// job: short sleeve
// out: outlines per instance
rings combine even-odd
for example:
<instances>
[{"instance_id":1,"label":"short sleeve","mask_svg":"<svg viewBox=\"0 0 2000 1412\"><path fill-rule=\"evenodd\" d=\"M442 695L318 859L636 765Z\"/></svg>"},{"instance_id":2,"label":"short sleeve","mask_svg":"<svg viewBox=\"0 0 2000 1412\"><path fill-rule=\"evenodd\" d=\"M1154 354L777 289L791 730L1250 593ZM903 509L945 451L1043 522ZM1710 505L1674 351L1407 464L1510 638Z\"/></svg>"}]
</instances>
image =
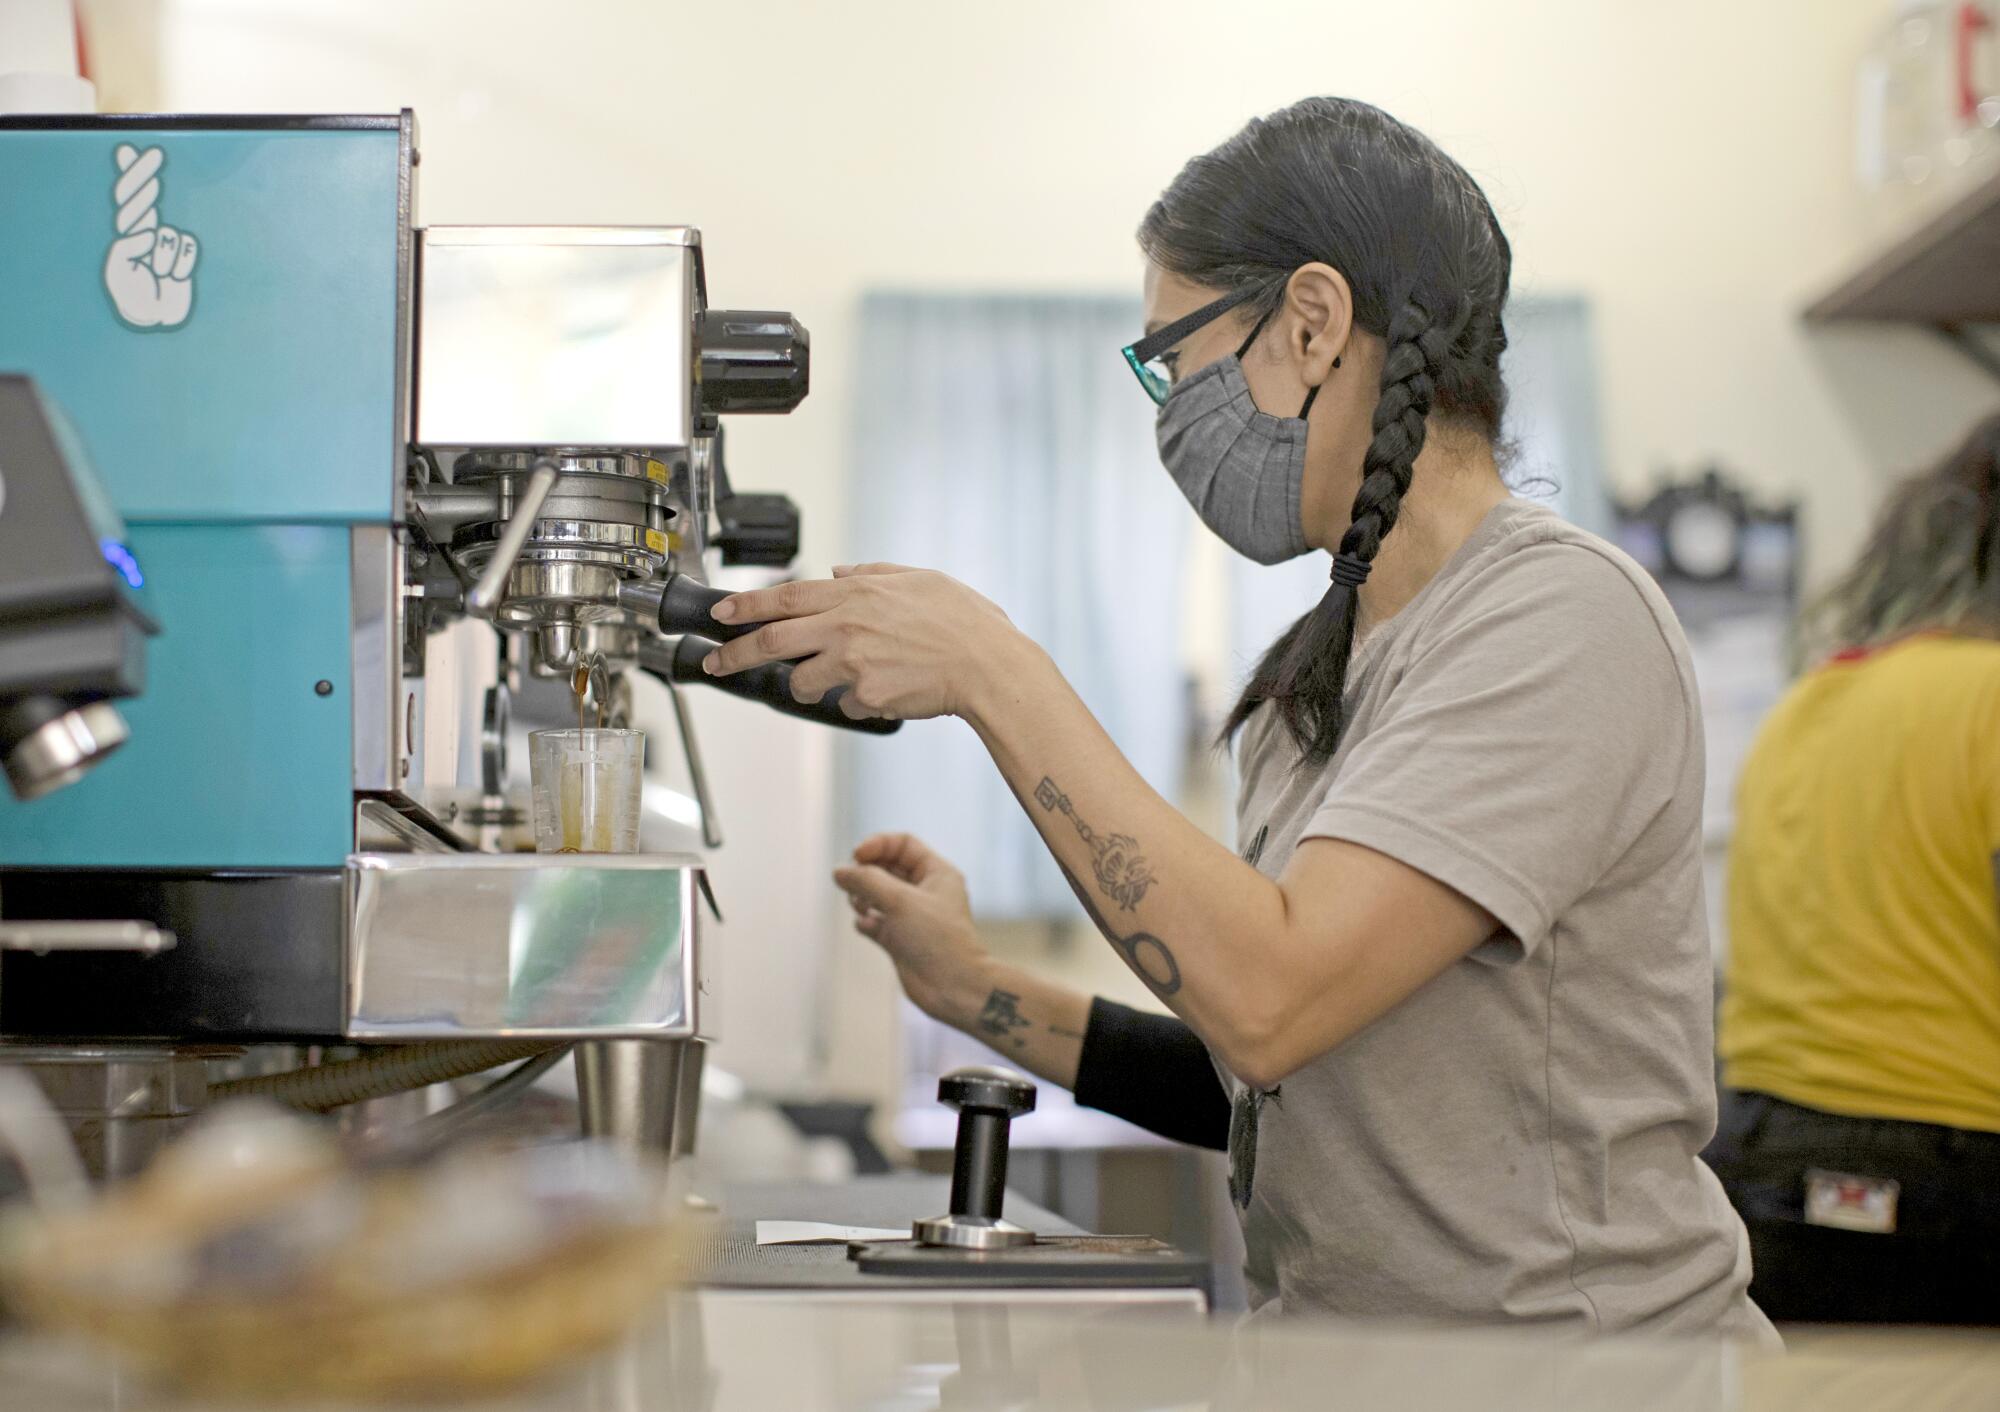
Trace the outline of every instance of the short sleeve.
<instances>
[{"instance_id":1,"label":"short sleeve","mask_svg":"<svg viewBox=\"0 0 2000 1412\"><path fill-rule=\"evenodd\" d=\"M1483 959L1508 960L1533 952L1561 914L1603 878L1671 799L1698 740L1675 646L1678 631L1621 566L1599 550L1574 542L1548 541L1509 554L1459 589L1433 620L1367 733L1357 740L1303 836L1345 839L1384 853L1446 884L1495 916L1520 947L1484 948Z\"/></svg>"}]
</instances>

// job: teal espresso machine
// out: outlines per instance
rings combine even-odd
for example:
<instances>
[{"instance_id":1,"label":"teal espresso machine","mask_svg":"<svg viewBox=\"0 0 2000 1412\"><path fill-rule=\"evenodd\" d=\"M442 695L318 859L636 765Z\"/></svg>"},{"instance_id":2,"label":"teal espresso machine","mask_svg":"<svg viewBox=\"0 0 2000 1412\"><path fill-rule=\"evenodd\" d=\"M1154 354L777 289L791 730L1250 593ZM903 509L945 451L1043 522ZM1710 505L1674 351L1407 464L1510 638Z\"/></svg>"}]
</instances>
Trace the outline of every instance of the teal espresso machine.
<instances>
[{"instance_id":1,"label":"teal espresso machine","mask_svg":"<svg viewBox=\"0 0 2000 1412\"><path fill-rule=\"evenodd\" d=\"M565 692L574 675L613 725L630 711L629 673L694 683L716 625L705 565L789 563L798 517L785 497L734 493L722 464L721 417L790 411L808 390L808 338L789 314L708 309L700 234L690 227L417 227L414 122L397 117L0 117L0 389L45 415L0 418L0 545L44 540L34 497L3 492L10 476L65 461L72 483L104 486L86 542L100 550L98 611L72 611L48 591L46 555L0 558L0 750L14 787L0 798L0 1059L33 1071L105 1171L127 1168L215 1091L299 1097L299 1074L243 1076L228 1061L253 1045L338 1046L303 1106L386 1091L575 1044L585 1129L685 1149L708 1023L698 854L538 855L520 851L526 775L506 758L510 701ZM792 714L854 729L835 701L795 702L782 663L725 685ZM702 777L674 694L692 777Z\"/></svg>"}]
</instances>

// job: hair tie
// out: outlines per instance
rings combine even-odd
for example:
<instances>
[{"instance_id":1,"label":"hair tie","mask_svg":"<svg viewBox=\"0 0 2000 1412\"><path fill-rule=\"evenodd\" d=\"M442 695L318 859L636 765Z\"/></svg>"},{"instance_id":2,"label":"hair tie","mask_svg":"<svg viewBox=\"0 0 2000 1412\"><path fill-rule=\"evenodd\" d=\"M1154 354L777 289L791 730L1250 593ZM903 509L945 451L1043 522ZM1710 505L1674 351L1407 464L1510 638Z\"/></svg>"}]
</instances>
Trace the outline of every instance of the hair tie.
<instances>
[{"instance_id":1,"label":"hair tie","mask_svg":"<svg viewBox=\"0 0 2000 1412\"><path fill-rule=\"evenodd\" d=\"M1368 579L1372 566L1371 562L1351 553L1341 552L1333 556L1330 578L1334 583L1357 588Z\"/></svg>"}]
</instances>

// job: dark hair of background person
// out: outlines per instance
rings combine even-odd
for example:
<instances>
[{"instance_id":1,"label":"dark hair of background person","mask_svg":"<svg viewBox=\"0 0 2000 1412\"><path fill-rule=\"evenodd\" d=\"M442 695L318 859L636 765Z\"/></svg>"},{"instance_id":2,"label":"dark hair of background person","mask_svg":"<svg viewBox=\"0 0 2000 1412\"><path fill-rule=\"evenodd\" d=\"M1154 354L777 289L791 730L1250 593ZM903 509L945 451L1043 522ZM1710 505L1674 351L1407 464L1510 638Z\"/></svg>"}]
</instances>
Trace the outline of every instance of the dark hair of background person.
<instances>
[{"instance_id":1,"label":"dark hair of background person","mask_svg":"<svg viewBox=\"0 0 2000 1412\"><path fill-rule=\"evenodd\" d=\"M1424 136L1371 104L1317 96L1250 123L1218 148L1189 162L1148 211L1138 231L1142 250L1158 267L1222 292L1260 285L1239 316L1252 320L1280 306L1290 274L1308 263L1323 262L1342 272L1351 288L1355 324L1387 343L1380 392L1351 519L1338 550L1370 563L1395 524L1431 419L1498 441L1507 398L1499 366L1507 341L1502 317L1511 275L1511 249L1483 192L1468 174ZM1228 741L1260 704L1270 700L1308 763L1323 764L1338 746L1358 591L1335 582L1316 605L1264 652L1222 731Z\"/></svg>"},{"instance_id":2,"label":"dark hair of background person","mask_svg":"<svg viewBox=\"0 0 2000 1412\"><path fill-rule=\"evenodd\" d=\"M1857 560L1803 611L1800 627L1801 657L1808 662L1836 651L1871 648L1919 631L1938 630L2000 637L2000 573L1996 573L1996 541L2000 541L2000 414L1983 421L1939 464L1902 482L1888 497Z\"/></svg>"}]
</instances>

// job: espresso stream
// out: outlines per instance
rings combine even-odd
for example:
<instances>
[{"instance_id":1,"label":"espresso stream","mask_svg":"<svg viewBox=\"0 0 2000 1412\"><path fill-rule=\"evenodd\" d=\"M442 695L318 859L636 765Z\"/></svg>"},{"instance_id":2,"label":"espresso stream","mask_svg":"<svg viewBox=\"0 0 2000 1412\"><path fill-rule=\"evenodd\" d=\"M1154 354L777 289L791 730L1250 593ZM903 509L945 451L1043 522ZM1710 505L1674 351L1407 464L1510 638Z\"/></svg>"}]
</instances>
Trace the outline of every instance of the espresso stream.
<instances>
[{"instance_id":1,"label":"espresso stream","mask_svg":"<svg viewBox=\"0 0 2000 1412\"><path fill-rule=\"evenodd\" d=\"M576 701L579 733L591 728L589 717L592 666L589 661L580 659L572 672L571 685ZM579 847L566 844L556 851L560 853L574 854L586 851ZM603 727L605 714L602 702L598 702L596 726Z\"/></svg>"}]
</instances>

